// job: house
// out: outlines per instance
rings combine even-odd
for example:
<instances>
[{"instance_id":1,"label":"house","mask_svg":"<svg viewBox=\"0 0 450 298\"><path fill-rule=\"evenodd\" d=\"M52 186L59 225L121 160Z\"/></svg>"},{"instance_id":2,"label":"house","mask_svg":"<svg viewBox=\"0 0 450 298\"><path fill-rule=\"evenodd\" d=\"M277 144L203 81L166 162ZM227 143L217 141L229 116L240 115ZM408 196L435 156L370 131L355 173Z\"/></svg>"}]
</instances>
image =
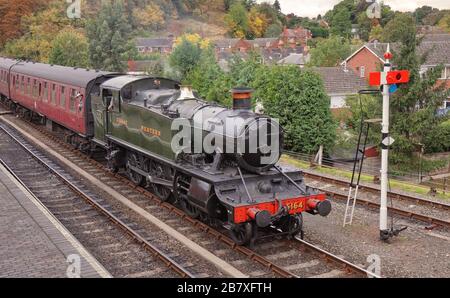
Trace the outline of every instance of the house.
<instances>
[{"instance_id":1,"label":"house","mask_svg":"<svg viewBox=\"0 0 450 298\"><path fill-rule=\"evenodd\" d=\"M311 31L300 26L294 29L289 29L285 27L279 39L280 41L280 45L287 47L296 47L300 45L302 46L306 46L309 40L312 39L312 35Z\"/></svg>"},{"instance_id":2,"label":"house","mask_svg":"<svg viewBox=\"0 0 450 298\"><path fill-rule=\"evenodd\" d=\"M173 37L169 37L167 38L136 38L135 43L139 53L144 54L153 53L166 54L166 55L171 53L173 48L174 43L174 39Z\"/></svg>"},{"instance_id":3,"label":"house","mask_svg":"<svg viewBox=\"0 0 450 298\"><path fill-rule=\"evenodd\" d=\"M341 112L348 110L345 100L346 97L350 95L357 95L360 90L368 89L367 81L357 75L351 70L339 66L337 67L316 67L312 68L313 71L319 74L323 81L326 92L331 99L331 105L330 107L335 115Z\"/></svg>"},{"instance_id":4,"label":"house","mask_svg":"<svg viewBox=\"0 0 450 298\"><path fill-rule=\"evenodd\" d=\"M423 54L427 53L425 62L421 66L421 73L424 73L428 70L440 64L444 64L445 67L441 77L438 81L438 84L445 84L446 88L450 90L450 34L431 34L423 36L422 42L418 48L418 53ZM364 78L368 81L370 72L376 72L381 70L384 63L385 63L384 54L387 49L387 44L378 42L377 39L364 45L347 58L341 65L354 71L360 78ZM400 44L395 43L391 44L391 49L394 53L398 52ZM450 97L443 102L443 108L450 107Z\"/></svg>"}]
</instances>

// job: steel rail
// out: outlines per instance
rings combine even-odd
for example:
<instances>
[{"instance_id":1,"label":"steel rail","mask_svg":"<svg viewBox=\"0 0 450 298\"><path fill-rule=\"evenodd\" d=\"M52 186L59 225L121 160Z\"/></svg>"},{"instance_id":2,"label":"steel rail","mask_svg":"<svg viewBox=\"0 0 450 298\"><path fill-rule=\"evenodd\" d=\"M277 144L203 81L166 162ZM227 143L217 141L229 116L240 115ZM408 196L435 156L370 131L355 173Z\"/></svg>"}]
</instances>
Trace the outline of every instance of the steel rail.
<instances>
[{"instance_id":1,"label":"steel rail","mask_svg":"<svg viewBox=\"0 0 450 298\"><path fill-rule=\"evenodd\" d=\"M105 216L112 222L130 236L135 241L140 244L143 248L165 264L169 268L177 273L182 277L187 278L195 278L195 276L167 255L145 239L128 226L121 220L107 210L82 190L61 174L45 161L28 148L15 136L2 125L0 125L0 129L10 137L18 144L29 154L53 174L79 196ZM24 182L14 174L13 170L0 158L0 162L7 168L22 185L26 186Z\"/></svg>"},{"instance_id":2,"label":"steel rail","mask_svg":"<svg viewBox=\"0 0 450 298\"><path fill-rule=\"evenodd\" d=\"M373 278L382 278L376 274L366 270L346 260L324 250L323 249L297 237L295 240L299 245L307 249L313 250L316 253L320 254L324 258L333 262L340 265L343 265L345 270L350 273L351 272L361 275Z\"/></svg>"},{"instance_id":3,"label":"steel rail","mask_svg":"<svg viewBox=\"0 0 450 298\"><path fill-rule=\"evenodd\" d=\"M120 174L111 172L101 163L89 157L65 142L58 137L39 126L28 121L25 122L30 125L35 129L76 155L78 157L110 177L117 179L153 201L170 212L178 216L200 230L210 235L215 239L221 242L236 251L244 255L255 262L269 269L274 273L281 277L288 278L300 278L298 276L271 261L249 248L243 246L239 246L229 237L223 233L199 220L189 217L185 212L173 205L164 201L143 187L137 186L128 179ZM327 256L327 260L332 260L336 263L342 265L346 268L351 268L348 271L356 273L360 275L363 274L367 276L371 276L370 272L367 272L355 265L347 261L337 257L330 253L318 248L314 249L312 245L308 243L310 249Z\"/></svg>"},{"instance_id":4,"label":"steel rail","mask_svg":"<svg viewBox=\"0 0 450 298\"><path fill-rule=\"evenodd\" d=\"M388 197L393 199L414 202L420 205L428 205L432 207L436 207L445 210L450 210L450 204L443 203L425 199L405 194L401 194L396 192L388 191ZM349 181L344 180L325 176L307 171L304 171L304 176L316 180L320 181L329 182L333 184L344 186L349 186ZM375 187L372 187L367 185L361 184L359 188L360 190L364 190L373 193L379 194L380 190Z\"/></svg>"}]
</instances>

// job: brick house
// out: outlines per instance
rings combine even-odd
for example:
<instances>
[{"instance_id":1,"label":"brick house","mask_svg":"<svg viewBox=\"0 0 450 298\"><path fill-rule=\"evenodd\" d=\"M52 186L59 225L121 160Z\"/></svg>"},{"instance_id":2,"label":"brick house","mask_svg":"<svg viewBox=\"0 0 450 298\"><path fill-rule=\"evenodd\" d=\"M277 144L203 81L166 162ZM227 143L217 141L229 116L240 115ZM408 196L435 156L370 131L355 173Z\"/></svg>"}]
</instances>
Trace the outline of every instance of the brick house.
<instances>
[{"instance_id":1,"label":"brick house","mask_svg":"<svg viewBox=\"0 0 450 298\"><path fill-rule=\"evenodd\" d=\"M312 39L312 34L310 30L302 27L298 27L294 29L289 29L285 27L279 39L283 46L289 47L306 46L308 41L308 40Z\"/></svg>"},{"instance_id":2,"label":"brick house","mask_svg":"<svg viewBox=\"0 0 450 298\"><path fill-rule=\"evenodd\" d=\"M444 64L445 67L441 77L438 81L438 84L445 84L447 89L450 89L450 34L434 34L425 36L422 42L418 48L418 53L423 54L428 53L425 61L421 67L421 73L424 73L428 70L440 64ZM381 43L375 40L364 45L342 62L342 66L346 67L354 71L360 78L364 78L368 81L370 72L375 72L381 70L385 61L383 56L387 48L387 43ZM398 52L400 44L394 43L390 45L393 52ZM443 102L443 108L450 108L450 97Z\"/></svg>"},{"instance_id":3,"label":"brick house","mask_svg":"<svg viewBox=\"0 0 450 298\"><path fill-rule=\"evenodd\" d=\"M163 54L167 55L171 53L173 48L174 43L174 39L173 37L169 37L167 38L136 38L135 42L138 50L140 54L156 53Z\"/></svg>"}]
</instances>

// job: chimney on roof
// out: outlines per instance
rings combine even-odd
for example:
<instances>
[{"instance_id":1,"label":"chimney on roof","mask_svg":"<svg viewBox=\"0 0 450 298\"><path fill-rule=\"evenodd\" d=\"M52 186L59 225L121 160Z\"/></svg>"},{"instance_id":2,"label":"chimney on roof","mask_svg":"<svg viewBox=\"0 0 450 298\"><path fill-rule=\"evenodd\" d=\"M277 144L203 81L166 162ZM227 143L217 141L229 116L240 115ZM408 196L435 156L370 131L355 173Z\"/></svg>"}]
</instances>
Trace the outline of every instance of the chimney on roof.
<instances>
[{"instance_id":1,"label":"chimney on roof","mask_svg":"<svg viewBox=\"0 0 450 298\"><path fill-rule=\"evenodd\" d=\"M375 50L376 48L377 50L378 41L376 38L373 42Z\"/></svg>"}]
</instances>

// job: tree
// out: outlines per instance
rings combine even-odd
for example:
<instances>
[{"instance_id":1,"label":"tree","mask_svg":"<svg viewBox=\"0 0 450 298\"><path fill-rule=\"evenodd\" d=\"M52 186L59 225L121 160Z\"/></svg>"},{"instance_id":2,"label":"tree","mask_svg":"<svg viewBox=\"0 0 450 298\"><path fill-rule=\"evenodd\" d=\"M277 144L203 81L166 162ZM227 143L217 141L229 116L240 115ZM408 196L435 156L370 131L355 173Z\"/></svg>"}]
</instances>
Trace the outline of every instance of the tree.
<instances>
[{"instance_id":1,"label":"tree","mask_svg":"<svg viewBox=\"0 0 450 298\"><path fill-rule=\"evenodd\" d=\"M170 65L178 72L182 79L186 78L189 73L195 69L199 62L203 52L204 48L202 48L203 42L198 35L186 35L179 38L176 43L173 51L169 58Z\"/></svg>"},{"instance_id":2,"label":"tree","mask_svg":"<svg viewBox=\"0 0 450 298\"><path fill-rule=\"evenodd\" d=\"M23 16L20 25L23 35L17 39L11 40L5 45L4 54L10 57L26 60L30 60L38 62L47 63L49 62L49 58L52 48L52 42L56 35L65 28L75 28L82 25L82 23L68 19L65 10L66 6L64 2L55 1L57 2L51 2L46 9L37 12L33 14Z\"/></svg>"},{"instance_id":3,"label":"tree","mask_svg":"<svg viewBox=\"0 0 450 298\"><path fill-rule=\"evenodd\" d=\"M273 5L274 9L278 10L276 11L281 11L281 6L279 0L275 0L274 4Z\"/></svg>"},{"instance_id":4,"label":"tree","mask_svg":"<svg viewBox=\"0 0 450 298\"><path fill-rule=\"evenodd\" d=\"M34 12L45 4L45 1L41 0L17 0L13 1L7 0L0 0L0 33L0 48L8 41L18 37L24 33L22 30L21 21L22 17L30 16Z\"/></svg>"},{"instance_id":5,"label":"tree","mask_svg":"<svg viewBox=\"0 0 450 298\"><path fill-rule=\"evenodd\" d=\"M248 18L247 11L243 4L239 2L232 4L228 14L225 17L225 21L229 29L229 33L233 36L239 38L244 38L249 31L249 22Z\"/></svg>"},{"instance_id":6,"label":"tree","mask_svg":"<svg viewBox=\"0 0 450 298\"><path fill-rule=\"evenodd\" d=\"M124 8L122 0L117 0L112 3L108 1L103 2L99 16L95 19L89 21L87 27L87 34L89 41L89 54L92 65L96 68L112 71L122 71L126 68L124 61L128 60L136 50L135 46L130 41L129 43L131 28L124 13Z\"/></svg>"},{"instance_id":7,"label":"tree","mask_svg":"<svg viewBox=\"0 0 450 298\"><path fill-rule=\"evenodd\" d=\"M445 90L444 84L436 85L437 79L441 77L443 67L442 65L430 70L424 74L420 75L420 67L425 61L426 56L433 53L426 53L420 56L417 52L417 47L420 42L416 37L416 32L415 23L411 21L412 17L408 16L410 21L406 22L407 18L400 18L405 21L403 26L396 31L394 36L401 45L400 50L394 53L394 63L398 69L406 69L410 71L410 82L406 85L402 86L392 97L391 103L392 117L392 125L393 137L397 140L393 147L394 151L393 158L393 162L407 163L411 158L417 144L425 144L426 140L425 136L432 134L436 130L443 119L436 116L436 112L442 104L443 100L449 96L450 92Z\"/></svg>"},{"instance_id":8,"label":"tree","mask_svg":"<svg viewBox=\"0 0 450 298\"><path fill-rule=\"evenodd\" d=\"M265 34L264 37L269 38L275 38L280 36L281 34L283 29L281 25L277 24L271 24L267 29Z\"/></svg>"},{"instance_id":9,"label":"tree","mask_svg":"<svg viewBox=\"0 0 450 298\"><path fill-rule=\"evenodd\" d=\"M347 40L337 36L333 36L328 39L321 40L317 43L316 48L311 49L311 59L310 64L314 66L328 67L335 66L342 60L350 55L351 49L350 43Z\"/></svg>"},{"instance_id":10,"label":"tree","mask_svg":"<svg viewBox=\"0 0 450 298\"><path fill-rule=\"evenodd\" d=\"M295 66L275 66L271 67L265 66L258 71L252 86L255 90L254 98L263 102L267 114L279 120L285 131L285 145L287 149L310 154L316 152L322 144L327 151L332 148L335 138L336 125L333 120L330 109L330 100L325 91L321 78L315 73L309 70L302 70Z\"/></svg>"},{"instance_id":11,"label":"tree","mask_svg":"<svg viewBox=\"0 0 450 298\"><path fill-rule=\"evenodd\" d=\"M88 43L86 37L82 34L71 28L67 28L59 33L55 38L52 43L52 49L50 53L49 63L58 65L74 67L88 67L89 63L88 52Z\"/></svg>"},{"instance_id":12,"label":"tree","mask_svg":"<svg viewBox=\"0 0 450 298\"><path fill-rule=\"evenodd\" d=\"M396 42L402 40L406 36L415 36L415 31L416 29L415 22L412 16L406 13L398 13L392 20L388 22L384 28L382 36L382 42Z\"/></svg>"},{"instance_id":13,"label":"tree","mask_svg":"<svg viewBox=\"0 0 450 298\"><path fill-rule=\"evenodd\" d=\"M370 32L369 39L374 39L381 40L383 35L383 28L379 25L375 26L374 26Z\"/></svg>"},{"instance_id":14,"label":"tree","mask_svg":"<svg viewBox=\"0 0 450 298\"><path fill-rule=\"evenodd\" d=\"M193 70L187 75L186 82L191 85L199 94L203 98L209 101L215 102L226 106L230 106L231 102L230 90L232 89L231 76L222 71L216 60L214 52L212 48L210 48L202 53L199 62Z\"/></svg>"},{"instance_id":15,"label":"tree","mask_svg":"<svg viewBox=\"0 0 450 298\"><path fill-rule=\"evenodd\" d=\"M450 13L448 13L439 21L438 26L444 30L450 33Z\"/></svg>"},{"instance_id":16,"label":"tree","mask_svg":"<svg viewBox=\"0 0 450 298\"><path fill-rule=\"evenodd\" d=\"M413 14L413 15L416 20L417 24L423 24L423 19L433 11L433 8L426 5L416 9Z\"/></svg>"},{"instance_id":17,"label":"tree","mask_svg":"<svg viewBox=\"0 0 450 298\"><path fill-rule=\"evenodd\" d=\"M249 21L249 33L246 35L252 38L259 38L264 36L268 26L268 22L264 14L260 13L255 6L250 11L248 17Z\"/></svg>"},{"instance_id":18,"label":"tree","mask_svg":"<svg viewBox=\"0 0 450 298\"><path fill-rule=\"evenodd\" d=\"M143 9L139 8L135 8L133 11L133 16L139 28L144 29L159 30L163 28L165 24L165 14L158 5L154 3L151 3Z\"/></svg>"},{"instance_id":19,"label":"tree","mask_svg":"<svg viewBox=\"0 0 450 298\"><path fill-rule=\"evenodd\" d=\"M351 33L351 25L352 27L351 19L351 15L349 11L345 8L341 8L333 17L331 24L331 32L332 34L341 36L347 38L349 38Z\"/></svg>"}]
</instances>

